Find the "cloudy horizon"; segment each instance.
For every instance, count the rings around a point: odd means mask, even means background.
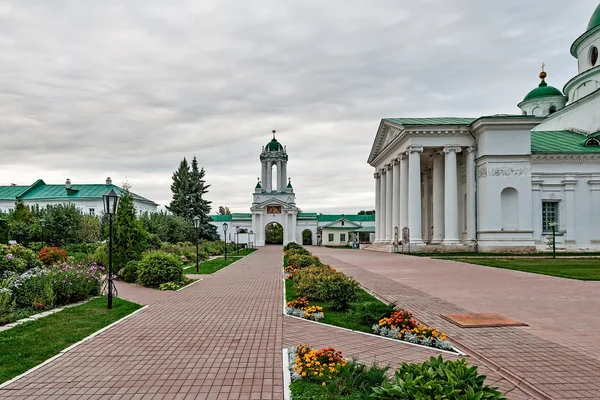
[[[387,117],[453,116],[464,117],[520,112],[516,106],[537,83],[542,61],[546,66],[548,84],[560,88],[577,73],[577,62],[569,53],[570,44],[583,33],[598,1],[586,0],[571,3],[555,0],[484,2],[473,0],[418,0],[405,5],[393,0],[370,2],[351,0],[288,2],[269,0],[246,2],[236,0],[103,2],[0,0],[0,185],[28,185],[39,179],[59,185],[69,177],[73,184],[103,183],[108,175],[117,184],[130,183],[133,191],[162,205],[169,204],[171,177],[183,157],[196,157],[204,169],[214,212],[221,204],[236,212],[248,212],[260,167],[259,154],[274,130],[289,154],[288,173],[294,185],[298,205],[304,212],[352,212],[374,208],[373,169],[366,163],[380,120]]]

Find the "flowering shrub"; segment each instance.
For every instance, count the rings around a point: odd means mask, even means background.
[[[284,268],[284,272],[288,275],[286,275],[286,279],[290,279],[293,278],[294,273],[299,269],[295,266],[289,265]]]
[[[296,357],[292,366],[293,375],[293,379],[304,379],[319,382],[325,387],[327,381],[331,380],[339,371],[341,367],[346,365],[346,361],[342,357],[342,353],[336,350],[332,347],[323,348],[315,351],[306,345],[298,345],[295,354]]]
[[[318,257],[307,254],[293,254],[288,256],[287,257],[287,261],[289,266],[293,266],[299,269],[305,268],[310,266],[317,265],[319,266],[322,265]]]
[[[65,304],[86,299],[89,295],[98,295],[101,284],[101,278],[104,273],[105,268],[94,263],[77,263],[73,261],[68,261],[55,264],[48,268],[48,275],[54,287],[58,304]]]
[[[6,288],[0,288],[0,325],[6,324],[12,322],[14,319],[14,312],[16,308],[16,302],[12,297],[12,293],[10,289]]]
[[[174,291],[179,289],[180,287],[180,285],[178,283],[174,282],[166,282],[168,283],[164,283],[159,286],[159,289],[163,291],[169,290],[173,290]]]
[[[9,279],[8,287],[12,292],[12,294],[18,308],[25,308],[34,307],[40,309],[51,307],[54,303],[54,293],[53,286],[49,278],[46,270],[40,267],[36,267],[29,270],[18,276],[14,275]]]
[[[67,260],[68,256],[67,251],[63,249],[56,247],[44,247],[38,252],[38,257],[43,264],[47,266],[52,265],[59,262],[63,262]]]
[[[299,297],[295,299],[288,302],[287,303],[287,307],[294,308],[296,308],[302,310],[306,309],[309,305],[309,303],[306,297]]]
[[[385,337],[402,340],[407,342],[431,347],[435,347],[443,350],[454,351],[452,344],[448,342],[446,334],[434,328],[428,327],[422,324],[417,324],[413,318],[411,313],[403,309],[393,313],[390,317],[381,319],[378,324],[373,325],[372,329],[375,334]]]
[[[28,269],[36,267],[41,265],[41,263],[38,259],[36,254],[31,250],[17,244],[18,245],[0,245],[0,275],[7,271],[22,273]]]

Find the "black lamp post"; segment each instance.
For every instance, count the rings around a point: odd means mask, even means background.
[[[114,215],[116,215],[120,198],[119,194],[113,189],[112,189],[103,195],[104,211],[109,217],[109,268],[107,281],[108,299],[108,309],[112,309],[112,304],[114,285],[113,279],[112,260],[112,229],[113,219]]]
[[[197,216],[193,218],[193,219],[195,231],[196,247],[196,273],[200,272],[199,271],[199,264],[198,253],[199,255],[198,246],[198,233],[200,226],[201,218]]]
[[[44,232],[45,222],[46,222],[44,218],[43,218],[38,222],[40,222],[41,232],[41,237],[42,247],[44,247]]]
[[[254,238],[253,236],[254,234],[252,230],[250,230],[249,235],[250,242],[250,246],[253,250],[254,248]]]
[[[239,233],[240,227],[238,226],[236,226],[236,253],[239,254]]]
[[[228,225],[227,223],[223,223],[224,238],[225,248],[225,262],[227,259],[227,233]]]

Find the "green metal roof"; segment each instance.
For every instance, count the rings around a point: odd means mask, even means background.
[[[232,219],[232,215],[213,215],[209,217],[211,217],[213,221],[218,222],[230,221]]]
[[[47,185],[43,180],[39,180],[29,186],[0,186],[0,199],[9,200],[15,200],[19,199],[31,201],[47,200],[56,201],[91,200],[101,200],[104,193],[112,189],[120,194],[124,194],[124,190],[114,185],[98,184],[73,184],[70,191],[66,190],[65,185]],[[131,192],[133,199],[140,201],[150,203],[154,205],[159,205],[148,199]]]
[[[573,154],[583,153],[594,154],[600,154],[600,146],[585,146],[585,142],[589,137],[575,132],[564,130],[566,131],[531,131],[531,150],[533,154],[546,153]]]
[[[250,213],[231,213],[233,214],[225,215],[214,215],[210,216],[213,220],[218,222],[221,221],[230,221],[235,220],[233,221],[246,220],[251,220],[252,218],[252,214]]]
[[[375,215],[350,215],[342,214],[338,215],[330,214],[319,214],[316,219],[320,222],[333,222],[339,220],[343,218],[349,221],[356,222],[375,221]]]
[[[266,150],[269,151],[283,151],[283,147],[274,137],[266,146]]]
[[[358,229],[355,229],[354,232],[361,233],[375,233],[375,227],[371,226],[366,226],[368,227],[362,227]]]
[[[429,117],[427,118],[386,118],[383,120],[390,122],[401,125],[405,126],[410,125],[416,126],[425,125],[469,125],[477,119],[475,118],[449,117]]]
[[[552,86],[548,86],[546,82],[542,81],[539,86],[528,93],[525,97],[523,101],[526,101],[534,99],[539,98],[554,96],[563,96],[563,93],[558,89]]]
[[[600,6],[599,4],[592,16],[587,27],[587,29],[588,31],[598,26],[600,26]]]

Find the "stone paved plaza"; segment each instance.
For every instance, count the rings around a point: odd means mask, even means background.
[[[402,362],[420,362],[440,352],[385,339],[283,316],[282,252],[279,246],[265,247],[182,291],[165,293],[124,284],[119,285],[119,296],[147,305],[146,309],[0,390],[0,399],[284,399],[282,349],[302,342],[317,347],[331,345],[366,363],[377,362],[396,366]],[[593,335],[600,327],[598,318],[600,283],[581,282],[457,263],[374,252],[309,248],[324,261],[354,277],[368,290],[387,301],[394,301],[412,311],[419,320],[446,331],[450,337],[488,377],[488,382],[499,387],[509,399],[600,399],[599,351]],[[462,313],[475,311],[498,313],[527,322],[530,327],[461,329],[438,316],[443,313]]]

